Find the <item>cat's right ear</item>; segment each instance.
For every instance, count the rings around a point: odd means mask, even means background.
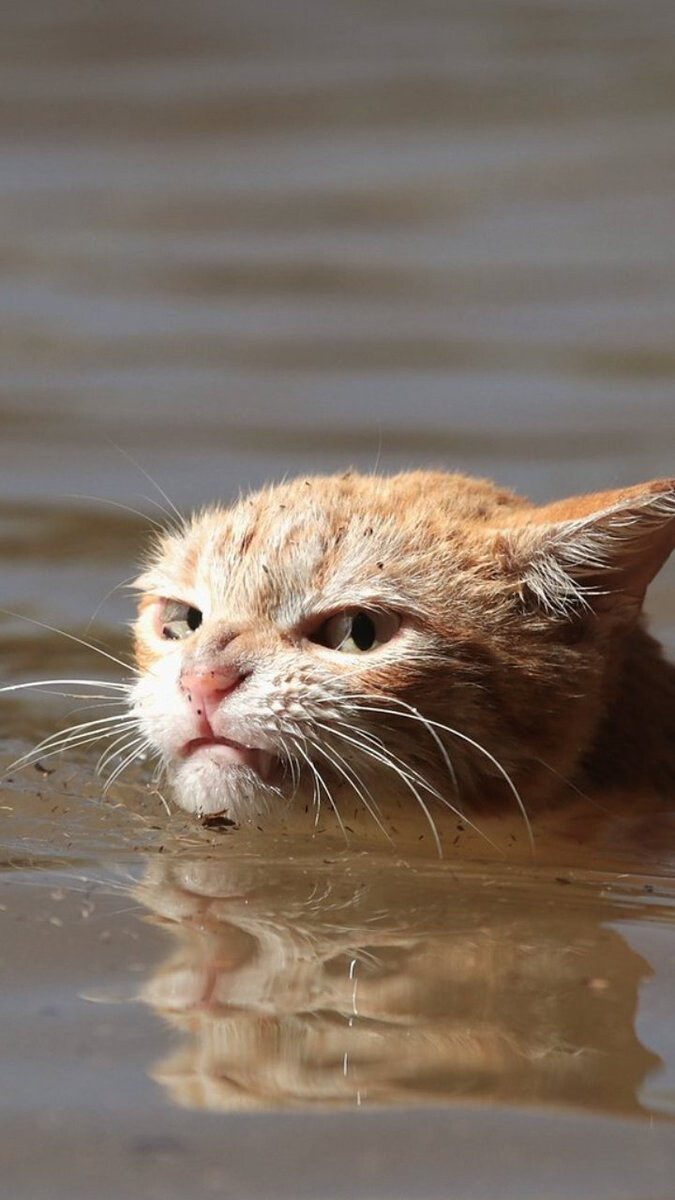
[[[500,560],[511,576],[515,573],[522,598],[554,617],[567,618],[583,612],[610,619],[616,624],[629,624],[639,614],[647,587],[675,547],[675,480],[670,479],[561,501],[530,511],[520,524],[498,534],[497,549]]]

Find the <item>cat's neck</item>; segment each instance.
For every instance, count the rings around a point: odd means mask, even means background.
[[[670,792],[675,786],[675,666],[666,660],[661,646],[643,629],[638,627],[624,640],[621,653],[613,661],[607,680],[607,708],[591,750],[584,763],[584,778],[596,786],[612,788]]]

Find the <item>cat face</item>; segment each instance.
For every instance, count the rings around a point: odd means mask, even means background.
[[[488,483],[440,473],[420,472],[384,478],[354,475],[299,480],[262,491],[228,509],[209,509],[160,539],[138,584],[142,594],[135,636],[140,678],[133,697],[136,716],[171,779],[177,801],[188,812],[237,818],[299,791],[331,806],[346,789],[377,816],[374,786],[398,790],[420,805],[504,797],[520,802],[520,793],[553,788],[557,774],[569,775],[592,741],[603,713],[605,683],[614,646],[636,620],[645,586],[673,545],[673,489],[665,483],[538,509]]]

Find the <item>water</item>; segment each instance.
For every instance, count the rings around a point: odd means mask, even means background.
[[[34,0],[0,15],[0,257],[0,542],[2,607],[123,651],[131,601],[116,585],[132,576],[161,498],[121,446],[186,509],[289,472],[437,464],[491,476],[537,499],[672,474],[675,277],[672,204],[675,14],[666,2],[398,4],[299,3],[87,6]],[[29,1200],[111,1196],[362,1197],[667,1197],[671,1192],[675,1090],[672,831],[669,810],[645,812],[640,796],[607,814],[577,808],[538,828],[534,863],[516,820],[489,823],[495,852],[464,828],[447,837],[453,853],[439,863],[424,823],[398,812],[394,849],[358,821],[348,848],[332,826],[209,832],[166,810],[140,773],[102,798],[91,755],[13,775],[0,794],[2,845],[2,1195]],[[0,624],[5,679],[119,673],[79,645],[9,615]],[[37,697],[2,703],[5,764],[82,701]],[[658,633],[675,648],[673,568],[652,587],[648,608]]]

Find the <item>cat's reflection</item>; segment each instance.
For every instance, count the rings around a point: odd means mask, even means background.
[[[153,1074],[180,1105],[225,1109],[322,1104],[342,1105],[436,1103],[460,1099],[579,1104],[612,1111],[636,1112],[639,1085],[660,1060],[640,1043],[633,1028],[638,984],[650,972],[647,964],[606,921],[622,914],[591,891],[586,895],[555,880],[499,882],[484,873],[423,872],[347,859],[319,867],[214,861],[152,863],[137,894],[174,937],[175,949],[144,988],[143,999],[186,1037],[183,1046],[155,1067]]]

